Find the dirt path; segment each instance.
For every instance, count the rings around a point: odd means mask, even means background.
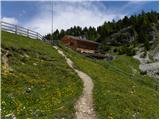
[[[74,65],[72,61],[68,58],[66,56],[63,52],[64,51],[59,50],[57,46],[54,46],[54,47],[58,52],[60,54],[64,57],[67,63],[78,75],[82,80],[84,84],[83,93],[78,100],[75,105],[76,115],[75,115],[77,119],[95,119],[96,117],[95,110],[94,112],[93,105],[92,90],[94,86],[94,85],[91,78],[85,73],[74,68]]]

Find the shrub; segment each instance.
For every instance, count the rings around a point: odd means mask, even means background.
[[[147,71],[140,71],[141,76],[142,75],[146,75],[147,73]]]
[[[117,52],[117,48],[114,48],[113,51],[114,52],[116,53]]]
[[[136,53],[135,49],[131,48],[132,47],[123,46],[119,48],[118,54],[120,55],[125,54],[129,56],[132,56],[136,54]]]
[[[129,48],[127,53],[125,53],[129,56],[132,56],[136,54],[136,53],[135,49],[131,48]]]
[[[140,55],[141,58],[145,58],[147,54],[147,51],[145,49],[142,55],[141,53],[141,57]]]
[[[111,49],[110,46],[104,45],[100,45],[102,46],[98,46],[100,47],[98,48],[101,53],[104,53],[110,50]]]
[[[119,56],[120,55],[128,53],[127,52],[127,47],[125,46],[121,46],[118,51]]]

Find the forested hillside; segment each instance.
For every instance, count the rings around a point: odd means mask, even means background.
[[[119,52],[117,53],[122,54],[126,52],[124,51],[130,51],[129,54],[130,55],[134,54],[136,52],[131,48],[135,47],[135,45],[139,44],[143,44],[145,48],[145,50],[149,50],[150,48],[150,44],[154,42],[150,42],[150,40],[155,38],[154,32],[158,30],[159,26],[158,25],[159,16],[158,13],[153,11],[145,13],[146,12],[142,11],[141,14],[135,15],[133,15],[129,17],[125,16],[124,18],[117,21],[113,20],[113,21],[104,22],[104,24],[96,28],[92,27],[86,28],[88,27],[82,28],[79,26],[75,26],[68,29],[66,31],[62,29],[61,31],[56,30],[52,35],[50,34],[46,35],[45,37],[52,40],[57,40],[61,39],[64,35],[83,36],[90,40],[96,41],[103,44],[100,47],[100,51],[102,51],[102,52],[110,50],[112,48],[109,46],[118,46],[119,47],[112,50],[114,50],[114,52]],[[129,45],[130,50],[125,47],[129,47],[127,45]],[[119,46],[123,46],[123,48],[119,48],[120,47]],[[133,43],[132,45],[129,43]]]
[[[133,15],[129,17],[125,16],[124,18],[117,21],[114,20],[106,22],[105,21],[103,25],[97,27],[97,28],[92,27],[86,28],[88,27],[82,28],[79,26],[75,26],[70,28],[65,31],[63,30],[59,31],[57,30],[51,35],[49,34],[45,36],[47,38],[51,40],[57,41],[61,39],[64,35],[83,36],[84,38],[98,42],[100,44],[96,52],[102,54],[109,56],[116,56],[120,55],[135,56],[134,58],[135,58],[141,61],[141,64],[146,64],[142,66],[139,68],[143,71],[142,74],[148,74],[148,73],[152,76],[158,78],[158,73],[159,75],[158,69],[159,49],[159,15],[158,13],[153,11],[145,13],[143,10],[141,13],[137,15]],[[149,63],[153,63],[154,64],[149,64]]]

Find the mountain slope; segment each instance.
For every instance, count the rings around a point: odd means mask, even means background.
[[[43,42],[38,40],[34,40],[26,37],[20,36],[2,31],[2,73],[1,90],[2,112],[1,114],[2,118],[62,118],[73,118],[75,113],[74,104],[78,97],[81,93],[82,89],[82,83],[80,79],[73,70],[70,69],[63,58],[58,54],[56,50],[49,45]]]
[[[119,57],[111,62],[110,62],[103,60],[93,60],[85,57],[71,50],[66,48],[61,45],[61,47],[65,53],[75,64],[76,67],[86,73],[93,79],[94,85],[93,95],[94,99],[95,110],[98,118],[158,118],[158,81],[150,77],[141,75],[140,72],[138,65],[139,67],[139,62],[131,57],[127,56],[117,56]]]

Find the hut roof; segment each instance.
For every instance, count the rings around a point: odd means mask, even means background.
[[[64,36],[67,37],[74,39],[78,41],[82,41],[95,44],[100,44],[98,42],[94,42],[94,41],[81,38],[76,36],[66,35]]]

